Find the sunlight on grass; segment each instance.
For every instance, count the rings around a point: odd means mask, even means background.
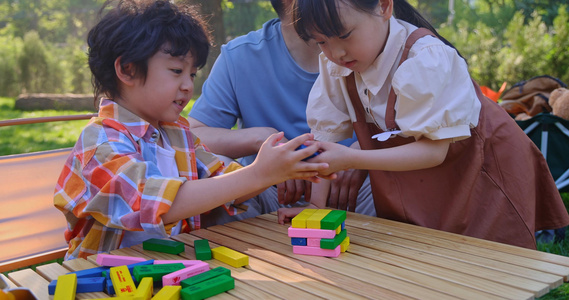
[[[75,143],[85,125],[88,123],[88,120],[79,120],[77,121],[67,121],[44,123],[0,127],[0,155],[9,155],[72,147]],[[15,99],[11,98],[0,97],[0,120],[54,116],[84,114],[94,113],[91,111],[75,111],[67,110],[63,111],[53,110],[29,111],[15,110]],[[193,99],[184,110],[182,116],[187,117],[190,110],[193,105],[194,101]]]

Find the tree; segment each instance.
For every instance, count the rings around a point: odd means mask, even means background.
[[[225,41],[225,32],[223,24],[223,19],[222,0],[209,0],[205,1],[195,0],[189,0],[190,3],[196,6],[201,14],[209,25],[213,38],[213,46],[208,57],[208,60],[205,67],[201,71],[196,80],[194,91],[197,94],[201,94],[201,87],[205,78],[207,78],[215,61],[221,50],[220,47]]]

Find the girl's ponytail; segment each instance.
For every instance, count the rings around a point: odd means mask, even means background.
[[[441,36],[431,24],[412,6],[405,0],[393,0],[393,13],[396,18],[407,22],[421,28],[421,27],[429,29],[432,32],[442,41],[447,45],[455,49],[461,58],[462,56],[458,50],[451,43]]]

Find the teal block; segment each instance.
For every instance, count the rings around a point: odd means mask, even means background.
[[[181,287],[184,288],[213,278],[218,276],[223,275],[231,276],[231,271],[228,269],[220,266],[210,270],[203,273],[198,274],[188,278],[180,282]]]
[[[165,253],[174,254],[179,254],[185,251],[185,244],[177,241],[159,239],[155,238],[151,238],[143,242],[143,249]]]
[[[208,280],[181,289],[181,298],[184,300],[199,300],[207,298],[224,292],[234,288],[235,286],[234,280],[232,277],[225,275],[220,275]]]
[[[332,239],[321,239],[320,242],[320,248],[325,249],[334,249],[347,237],[347,233],[346,229],[344,229]]]
[[[207,239],[203,239],[199,240],[195,240],[194,243],[194,249],[196,257],[196,259],[201,260],[211,260],[212,258],[212,254],[211,249],[209,245],[209,243]]]
[[[321,229],[335,230],[337,228],[345,221],[347,214],[345,210],[333,210],[327,214],[321,221]]]

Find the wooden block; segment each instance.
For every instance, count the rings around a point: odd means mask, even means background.
[[[346,252],[348,249],[350,242],[349,236],[348,235],[340,245],[341,249],[341,252]]]
[[[335,230],[317,229],[313,229],[305,228],[307,229],[289,227],[288,230],[288,235],[289,237],[312,238],[333,238],[337,235],[336,234]]]
[[[346,215],[347,215],[345,210],[331,210],[321,221],[321,229],[335,229],[339,227],[346,219]]]
[[[123,265],[124,266],[110,267],[110,275],[115,292],[117,296],[128,296],[133,295],[136,291],[136,287],[127,266]],[[141,267],[148,267],[146,266],[138,266]]]
[[[144,277],[140,282],[133,296],[133,300],[149,300],[152,298],[153,292],[153,288],[154,284],[153,279],[149,277]]]
[[[185,267],[189,267],[194,265],[201,264],[204,262],[200,260],[156,260],[155,259],[154,264],[165,264],[182,263]]]
[[[231,249],[224,246],[220,246],[215,248],[211,249],[213,258],[228,264],[236,268],[241,267],[248,265],[248,256],[246,255]]]
[[[316,209],[305,209],[302,211],[296,216],[291,220],[291,226],[294,228],[306,228],[306,219],[310,216],[315,212],[316,212]]]
[[[174,254],[179,254],[183,252],[185,248],[185,244],[177,241],[159,239],[155,238],[151,238],[143,242],[143,249],[165,253]]]
[[[181,290],[181,296],[183,300],[198,300],[207,298],[224,292],[234,288],[235,287],[235,283],[233,278],[229,276],[225,275],[220,275],[208,280],[186,287]]]
[[[306,228],[319,229],[321,229],[321,221],[326,215],[332,211],[331,209],[319,209],[306,219]]]
[[[58,276],[57,282],[55,290],[53,300],[73,300],[75,299],[77,283],[77,278],[76,274],[67,274]]]
[[[195,255],[198,260],[208,260],[212,259],[212,254],[211,249],[209,245],[209,241],[206,239],[202,239],[200,240],[195,240],[194,243],[194,247]]]
[[[204,262],[200,263],[202,264],[197,264],[168,274],[163,276],[162,279],[163,286],[170,285],[180,285],[181,281],[196,275],[210,270],[209,264]]]
[[[105,276],[101,273],[109,270],[109,267],[97,267],[95,268],[91,268],[78,271],[70,272],[67,274],[72,274],[72,273],[76,274],[77,278],[96,277],[103,277]]]
[[[133,270],[135,279],[140,282],[144,277],[152,277],[154,282],[161,282],[164,275],[186,268],[182,263],[175,263],[173,264],[160,264],[136,266]]]
[[[293,253],[295,254],[310,255],[317,256],[334,257],[338,257],[341,251],[340,246],[334,249],[323,249],[319,247],[297,246],[293,246]]]
[[[320,248],[327,249],[334,249],[340,245],[343,240],[347,237],[347,230],[343,229],[338,235],[331,239],[321,239],[320,244]]]
[[[84,278],[77,278],[76,293],[100,292],[103,292],[105,289],[105,282],[107,280],[103,277],[86,277]],[[58,280],[52,280],[48,286],[48,295],[54,295]]]
[[[300,238],[292,237],[291,240],[291,245],[303,246],[307,246],[307,238]]]
[[[132,264],[137,263],[139,263],[147,261],[147,259],[139,257],[125,256],[107,254],[101,253],[102,254],[98,254],[96,260],[97,264],[98,264],[102,266],[113,267]]]
[[[108,295],[114,295],[116,294],[114,288],[113,283],[112,285],[112,281],[109,277],[109,279],[106,279],[105,284],[105,290]]]
[[[152,300],[179,300],[180,296],[181,286],[165,286],[161,288],[159,292],[155,294]]]
[[[320,247],[320,238],[307,238],[307,242],[306,246],[313,247]]]
[[[180,282],[180,286],[182,286],[182,288],[202,282],[210,279],[220,275],[224,275],[231,276],[231,271],[228,269],[220,266],[208,271],[191,277],[184,280]]]

